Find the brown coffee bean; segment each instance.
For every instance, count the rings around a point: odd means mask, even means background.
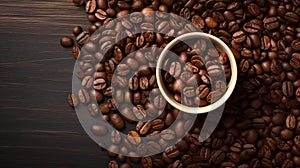
[[[152,124],[151,120],[148,120],[141,128],[139,131],[139,132],[141,135],[145,135],[147,132],[148,134],[148,132],[150,129]]]
[[[152,158],[150,157],[143,157],[141,161],[142,167],[145,168],[152,168],[153,164],[152,162]]]
[[[86,2],[85,11],[88,13],[92,13],[96,10],[97,4],[96,0],[89,0]]]
[[[116,113],[112,113],[114,114],[111,114],[110,119],[111,117],[111,123],[116,129],[121,130],[125,125],[124,121],[120,115]]]
[[[282,86],[282,90],[283,94],[287,97],[290,97],[294,95],[294,91],[292,82],[288,81],[284,81],[286,82],[283,82]]]
[[[89,102],[90,100],[90,96],[88,92],[86,92],[88,91],[84,89],[80,89],[78,92],[78,98],[81,103],[85,104]]]
[[[151,124],[153,130],[162,130],[164,127],[164,122],[160,119],[156,119],[152,121]]]
[[[286,121],[286,127],[289,129],[294,129],[296,126],[296,122],[297,124],[295,116],[291,114],[287,116]]]
[[[296,13],[292,12],[287,12],[284,17],[287,22],[294,23],[298,23],[299,19],[298,15]]]
[[[122,140],[120,132],[116,130],[115,130],[111,132],[110,139],[113,144],[119,144],[121,141]]]
[[[119,166],[117,162],[113,160],[109,162],[108,167],[109,168],[119,168]]]
[[[137,119],[141,121],[145,119],[147,115],[146,116],[146,111],[145,111],[143,106],[141,105],[135,105],[137,106],[133,107],[133,112]]]
[[[272,30],[278,28],[280,25],[280,23],[277,17],[271,17],[269,18],[265,18],[263,22],[264,22],[264,27],[268,30]]]
[[[107,85],[106,86],[106,82],[104,78],[97,78],[99,79],[95,79],[94,82],[94,88],[97,90],[101,90],[105,89]]]
[[[173,130],[169,129],[166,129],[162,131],[160,137],[161,135],[161,139],[162,138],[165,140],[173,140],[175,137],[175,132]]]
[[[61,38],[60,41],[61,46],[66,47],[73,47],[74,43],[72,38],[67,36],[65,36]]]
[[[73,94],[69,94],[67,100],[70,106],[72,107],[76,107],[78,104],[78,99],[77,95]]]
[[[130,131],[128,134],[128,139],[131,144],[136,145],[140,144],[141,143],[141,139],[139,135],[136,131]]]
[[[96,18],[100,20],[105,20],[107,18],[107,14],[104,10],[100,9],[98,9],[95,13]]]
[[[81,32],[76,38],[76,42],[80,45],[81,45],[81,46],[85,44],[85,43],[89,38],[90,36],[88,35],[90,34],[85,31]]]
[[[102,136],[106,134],[107,132],[108,131],[106,126],[102,124],[94,124],[91,129],[91,130],[93,133],[94,134],[98,136]]]
[[[292,44],[291,45],[293,50],[300,51],[300,40],[296,40],[292,41]]]
[[[233,35],[233,41],[237,43],[242,43],[246,38],[246,36],[244,32],[242,31],[237,31],[239,32],[235,32]]]
[[[222,163],[226,156],[224,152],[220,150],[218,150],[212,154],[211,160],[214,164],[218,165]]]
[[[211,17],[207,17],[205,20],[206,25],[210,28],[214,28],[217,27],[218,24],[215,19]]]

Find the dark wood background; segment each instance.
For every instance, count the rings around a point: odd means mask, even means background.
[[[44,0],[0,0],[0,7],[0,96],[0,167],[103,167],[107,164],[109,159],[87,135],[81,126],[73,109],[68,106],[66,98],[71,89],[72,70],[75,62],[71,55],[71,49],[62,48],[59,43],[60,37],[64,35],[72,35],[71,31],[74,25],[80,25],[87,29],[89,24],[82,8],[74,6],[70,0],[52,0],[48,2]]]

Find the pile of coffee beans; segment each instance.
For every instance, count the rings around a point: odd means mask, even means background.
[[[226,53],[217,50],[214,45],[208,39],[202,38],[204,39],[188,40],[187,44],[181,42],[171,49],[171,51],[177,54],[174,56],[169,54],[164,61],[164,70],[163,77],[165,85],[172,94],[175,101],[190,107],[201,107],[206,106],[216,101],[223,96],[227,89],[227,81],[229,81],[231,76],[231,71],[228,57]]]
[[[144,167],[233,167],[243,168],[252,167],[274,167],[291,168],[300,166],[300,111],[299,107],[300,99],[300,27],[299,23],[300,9],[300,2],[296,0],[247,0],[243,1],[213,0],[155,0],[151,1],[137,0],[130,1],[124,0],[120,1],[112,0],[90,0],[86,2],[82,0],[73,0],[79,6],[83,6],[88,14],[88,20],[93,23],[86,32],[78,25],[73,29],[76,44],[70,37],[61,38],[61,44],[65,47],[73,46],[72,51],[74,58],[78,58],[81,47],[93,32],[103,25],[108,24],[113,18],[117,18],[136,11],[147,13],[153,11],[171,12],[191,21],[196,26],[205,32],[217,36],[227,44],[233,52],[238,63],[239,75],[235,91],[226,104],[225,110],[220,123],[212,135],[206,141],[199,143],[198,138],[205,115],[199,115],[194,126],[182,140],[162,153],[154,156],[141,158],[133,157],[128,158],[108,151],[109,156],[114,158],[107,167],[134,167],[140,165]],[[103,118],[121,129],[127,123],[120,113],[108,111],[114,109],[116,100],[106,97],[111,94],[107,83],[100,78],[96,83],[97,89],[106,88],[101,92],[93,90],[82,89],[76,94],[71,94],[68,98],[70,105],[75,106],[80,102],[88,105],[93,94],[98,102],[105,105],[100,105],[101,112],[106,113]],[[127,54],[147,44],[144,37],[144,42],[137,45],[135,37],[121,41],[123,48],[116,48],[113,53]],[[100,77],[105,73],[108,80],[116,64],[110,59],[96,67]],[[179,111],[169,106],[169,109],[163,111],[155,125],[162,129],[159,123],[165,123],[170,118],[174,120]],[[91,66],[88,60],[82,63],[84,72],[78,74],[79,78],[91,74],[96,68]],[[165,46],[171,39],[155,34],[155,42],[161,47]],[[107,128],[95,124],[92,129],[100,135],[105,134]],[[96,115],[100,113],[95,107],[99,104],[89,104],[91,115]],[[83,85],[90,86],[95,84],[87,77]],[[118,143],[118,135],[114,134],[114,142]],[[145,122],[143,130],[149,127],[149,123]],[[132,131],[129,136],[137,136]],[[112,146],[110,151],[114,151],[116,146]],[[139,142],[132,139],[133,144]],[[159,40],[166,39],[166,43]],[[145,130],[137,133],[143,134]],[[174,135],[172,132],[167,135]],[[94,48],[91,44],[90,49]]]

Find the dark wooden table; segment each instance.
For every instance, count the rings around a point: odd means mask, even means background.
[[[73,66],[75,62],[71,55],[71,49],[65,49],[60,46],[59,40],[62,35],[71,35],[72,26],[80,25],[87,29],[89,24],[82,8],[74,6],[70,0],[52,0],[49,2],[42,0],[1,0],[0,5],[1,9],[0,18],[0,111],[0,167],[103,167],[107,164],[109,159],[106,155],[86,134],[82,128],[73,109],[69,107],[66,101],[66,97],[71,90],[71,83]]]

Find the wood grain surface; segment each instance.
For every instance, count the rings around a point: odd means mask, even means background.
[[[71,90],[71,83],[73,66],[75,62],[71,55],[71,49],[65,49],[60,46],[59,40],[62,35],[72,35],[71,31],[74,25],[80,25],[87,29],[89,24],[82,8],[74,6],[70,0],[52,0],[49,2],[42,0],[1,0],[0,5],[1,9],[0,18],[0,107],[0,167],[105,167],[109,159],[106,155],[86,134],[83,130],[79,122],[73,109],[69,107],[66,101],[66,97]]]

